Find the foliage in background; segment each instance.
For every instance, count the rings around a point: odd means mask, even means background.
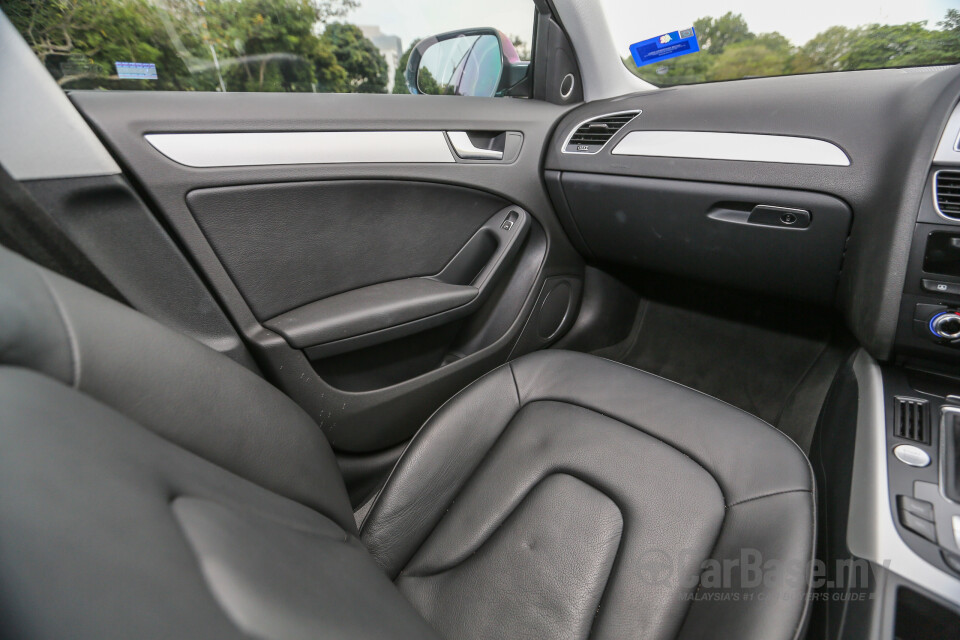
[[[705,17],[693,22],[701,48],[701,52],[637,68],[631,57],[625,57],[624,62],[633,73],[647,81],[660,86],[787,74],[960,63],[960,10],[950,9],[937,25],[940,29],[928,29],[925,22],[890,25],[875,24],[854,28],[836,26],[828,28],[802,46],[794,46],[778,32],[754,34],[741,14],[728,13],[718,18]]]
[[[403,53],[399,59],[395,73],[392,93],[397,94],[409,94],[410,92],[406,84],[405,71],[412,51],[421,38],[415,38],[414,40]]]
[[[332,21],[359,5],[357,0],[0,0],[0,6],[54,77],[66,88],[129,88],[167,90],[386,92],[388,63],[356,26]],[[116,61],[155,63],[158,80],[119,80],[115,66]]]

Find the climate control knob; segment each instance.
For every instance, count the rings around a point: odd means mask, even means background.
[[[929,327],[931,332],[937,337],[941,339],[954,340],[960,338],[960,313],[953,311],[943,312],[936,315],[930,320]]]

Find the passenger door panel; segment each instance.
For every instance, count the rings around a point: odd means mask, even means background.
[[[537,101],[413,96],[121,93],[74,92],[70,96],[189,255],[245,339],[267,376],[312,415],[340,453],[366,455],[392,448],[408,439],[439,405],[471,381],[517,354],[546,346],[572,324],[579,300],[583,265],[555,217],[541,178],[541,156],[546,140],[566,109]],[[210,144],[225,143],[223,148],[171,147],[178,134],[298,133],[271,147],[273,136],[259,137],[264,146],[229,147],[238,137],[202,136]],[[467,139],[496,141],[503,131],[503,159],[460,159],[448,132],[470,132]],[[433,132],[449,145],[449,157],[415,146],[426,137],[391,133]],[[242,158],[246,164],[231,166],[231,158]],[[166,141],[155,147],[145,136]],[[319,132],[344,132],[332,138]]]

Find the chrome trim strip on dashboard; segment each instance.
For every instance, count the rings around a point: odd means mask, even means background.
[[[451,163],[455,161],[442,131],[317,131],[309,132],[180,133],[146,134],[143,138],[163,155],[180,164],[192,167],[216,167],[348,163]]]
[[[853,368],[859,391],[854,462],[847,528],[847,545],[854,555],[871,561],[917,584],[954,604],[960,604],[960,580],[927,562],[907,546],[896,529],[890,505],[885,406],[882,377],[879,365],[865,350],[860,349],[855,358]]]
[[[834,144],[823,140],[800,137],[758,134],[688,131],[633,131],[623,138],[612,151],[613,155],[646,156],[779,163],[837,166],[850,166],[850,160],[846,153]]]
[[[569,133],[561,147],[561,153],[567,154],[594,155],[598,153],[624,128],[638,116],[642,114],[642,109],[634,109],[597,115],[586,119],[578,123]],[[567,151],[566,149],[575,133],[585,124],[594,120],[626,114],[634,114],[634,117],[629,120],[608,140],[600,148],[595,151]]]

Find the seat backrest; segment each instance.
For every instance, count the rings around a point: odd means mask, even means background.
[[[108,298],[34,264],[0,246],[0,366],[28,368],[81,391],[177,445],[275,493],[297,501],[327,516],[348,532],[357,533],[354,519],[331,447],[315,422],[295,403],[270,384],[228,358]]]

